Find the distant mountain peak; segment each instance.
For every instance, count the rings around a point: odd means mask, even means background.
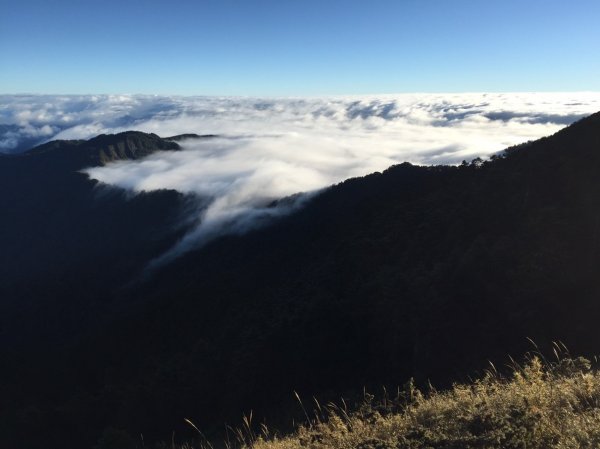
[[[142,158],[151,154],[157,151],[175,151],[180,149],[180,146],[175,142],[161,138],[157,135],[152,133],[145,133],[137,131],[127,131],[116,134],[103,134],[87,141],[92,153],[91,157],[97,157],[100,165],[119,160],[130,160]]]
[[[44,156],[52,158],[53,162],[64,162],[71,166],[84,167],[103,165],[120,160],[133,160],[143,158],[157,151],[176,151],[181,149],[178,143],[170,139],[164,139],[155,134],[136,131],[126,131],[115,134],[102,134],[88,140],[55,140],[38,146],[24,153],[25,156]]]
[[[216,138],[220,136],[216,134],[208,134],[200,135],[193,133],[186,133],[184,134],[176,135],[168,137],[165,137],[164,140],[172,141],[176,141],[176,142],[189,139],[207,139]]]

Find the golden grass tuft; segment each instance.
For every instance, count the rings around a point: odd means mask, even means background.
[[[511,376],[501,376],[493,367],[480,379],[468,384],[457,384],[447,391],[423,394],[409,382],[396,398],[374,401],[372,395],[365,394],[365,403],[352,413],[344,406],[332,404],[315,408],[314,417],[287,436],[274,436],[264,431],[248,439],[250,423],[246,422],[245,434],[235,446],[248,449],[497,449],[600,449],[600,373],[590,368],[590,362],[582,358],[557,357],[557,362],[549,362],[538,355],[529,357],[522,367],[515,363]]]

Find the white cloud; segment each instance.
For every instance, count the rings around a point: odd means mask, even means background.
[[[299,192],[310,192],[351,177],[364,175],[403,161],[423,164],[454,163],[493,153],[512,145],[553,133],[565,125],[600,109],[600,93],[523,93],[519,94],[418,94],[368,97],[293,98],[282,99],[131,96],[0,96],[0,151],[22,150],[22,142],[46,138],[88,138],[98,134],[135,129],[165,136],[184,133],[219,134],[217,139],[183,141],[184,152],[156,154],[141,161],[121,162],[88,170],[90,176],[105,183],[137,191],[167,188],[196,194],[210,201],[208,207],[202,209],[200,223],[175,252],[206,240],[219,233],[239,231],[283,210],[264,207],[272,200]]]

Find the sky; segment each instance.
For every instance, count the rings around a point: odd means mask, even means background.
[[[218,139],[184,142],[182,152],[154,155],[141,161],[117,163],[85,172],[104,185],[136,192],[166,188],[196,195],[199,209],[191,214],[197,225],[171,253],[176,254],[214,238],[215,233],[240,232],[288,210],[266,207],[275,199],[303,191],[311,194],[350,177],[365,175],[404,161],[421,164],[455,164],[553,133],[570,123],[600,109],[600,1],[596,0],[235,0],[0,0],[0,153],[18,153],[51,139],[91,138],[97,134],[139,130],[166,136],[182,133],[219,134]]]
[[[471,0],[175,0],[116,0],[94,1],[72,0],[0,0],[0,93],[76,94],[133,93],[172,95],[303,96],[430,92],[593,91],[600,91],[600,2],[596,0],[515,0],[493,1]]]

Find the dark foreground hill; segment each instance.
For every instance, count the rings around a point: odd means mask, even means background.
[[[144,436],[146,441],[171,438],[172,429],[183,438],[183,418],[190,418],[208,432],[252,409],[276,424],[286,424],[293,391],[326,398],[350,395],[367,387],[403,384],[409,377],[443,386],[485,366],[488,359],[502,362],[508,353],[516,356],[530,348],[527,336],[542,345],[561,339],[574,352],[593,355],[600,346],[597,321],[600,316],[600,176],[600,114],[595,114],[548,138],[507,150],[503,156],[454,167],[420,167],[406,164],[337,185],[317,196],[300,211],[251,234],[225,237],[166,266],[142,284],[129,282],[145,263],[181,235],[173,225],[188,200],[175,192],[159,192],[128,198],[122,194],[99,195],[93,183],[71,169],[55,171],[48,180],[44,167],[21,159],[0,158],[0,171],[20,175],[2,179],[1,207],[11,219],[0,231],[1,244],[10,249],[0,265],[6,272],[2,308],[2,394],[0,438],[18,447],[91,447],[106,427]]]

